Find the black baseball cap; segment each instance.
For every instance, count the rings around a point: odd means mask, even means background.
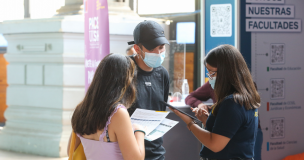
[[[169,44],[168,40],[165,37],[164,31],[160,24],[157,23],[157,22],[149,20],[143,22],[141,22],[136,26],[133,33],[134,39],[134,41],[128,42],[129,45],[133,44],[137,44],[141,43],[145,48],[149,50],[153,49],[158,46],[164,44]]]

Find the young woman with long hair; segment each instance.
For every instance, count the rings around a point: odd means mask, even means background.
[[[145,133],[144,128],[138,125],[133,125],[133,130],[129,115],[127,110],[132,104],[136,98],[136,89],[135,85],[136,71],[136,67],[133,61],[129,57],[117,54],[110,54],[103,58],[96,70],[94,77],[83,100],[76,108],[72,117],[72,128],[79,138],[83,146],[85,155],[87,159],[94,160],[143,160],[145,156],[144,141],[144,137]]]
[[[250,72],[242,55],[236,48],[230,45],[220,45],[209,52],[206,56],[204,63],[208,71],[209,82],[214,90],[217,101],[214,105],[210,114],[205,110],[201,108],[192,109],[198,119],[202,121],[206,129],[203,129],[194,123],[191,118],[182,114],[176,110],[173,111],[186,123],[188,128],[204,146],[201,151],[200,154],[203,160],[248,160],[253,158],[254,149],[258,126],[258,109],[260,106],[260,97],[254,85]]]

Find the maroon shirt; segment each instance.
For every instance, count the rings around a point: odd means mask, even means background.
[[[211,86],[208,80],[203,86],[202,86],[197,89],[189,94],[186,98],[185,101],[186,104],[191,106],[192,107],[197,107],[202,101],[206,101],[211,98],[213,101],[214,104],[216,102],[215,97],[214,91]]]

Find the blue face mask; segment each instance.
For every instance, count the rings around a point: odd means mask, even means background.
[[[145,58],[143,60],[146,65],[152,68],[156,68],[160,66],[163,62],[165,57],[165,51],[159,54],[153,53],[151,53],[145,52]]]
[[[212,77],[212,81],[209,77],[209,83],[214,90],[215,83],[216,81],[216,77]]]

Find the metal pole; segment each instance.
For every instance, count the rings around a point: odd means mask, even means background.
[[[129,0],[129,7],[132,8],[130,9],[134,11],[135,10],[134,5],[134,0]]]
[[[201,60],[204,58],[205,50],[205,10],[204,8],[205,4],[205,0],[195,0],[195,6],[196,10],[200,10],[200,13],[196,14],[195,18],[196,20],[196,29],[195,44],[196,52],[194,56],[195,60],[194,62],[195,66],[194,70],[195,74],[194,81],[194,85],[193,90],[195,90],[199,87],[204,84],[204,78],[205,80],[204,74],[205,76],[205,70],[204,65],[201,64]]]
[[[184,43],[184,78],[183,76],[184,80],[186,78],[185,74],[186,76],[186,43]]]
[[[24,0],[24,18],[30,18],[30,0]]]
[[[138,3],[139,5],[138,1],[139,0],[136,0],[136,12],[138,15]]]

